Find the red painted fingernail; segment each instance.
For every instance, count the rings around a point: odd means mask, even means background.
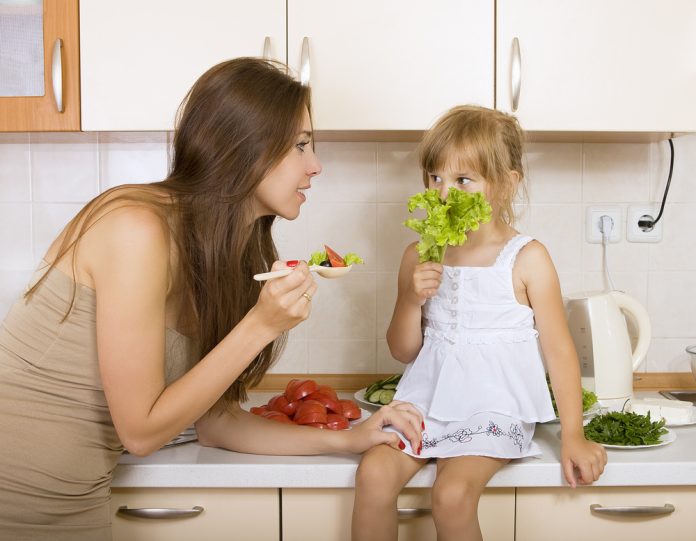
[[[425,430],[425,425],[423,420],[422,425],[422,430]]]
[[[401,450],[404,450],[405,449],[405,445],[403,441],[399,441],[399,444],[398,445]]]
[[[298,260],[288,260],[290,261],[286,261],[286,266],[292,268],[296,267],[299,262]]]
[[[420,455],[421,454],[422,446],[422,442],[419,446],[417,453],[417,455]]]

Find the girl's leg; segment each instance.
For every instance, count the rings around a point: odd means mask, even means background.
[[[471,541],[483,541],[477,515],[479,498],[491,477],[510,460],[478,456],[460,456],[462,457],[442,458],[437,460],[437,475],[433,488],[432,501],[433,517],[437,532],[438,541],[462,540]]]
[[[385,445],[378,445],[369,450],[363,457],[356,473],[355,486],[355,497],[352,521],[352,540],[357,541],[368,541],[375,540],[384,541],[397,540],[398,532],[397,498],[402,488],[417,471],[428,461],[414,458],[407,454]]]

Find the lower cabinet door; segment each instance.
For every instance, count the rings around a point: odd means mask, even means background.
[[[694,517],[696,506],[696,487],[588,487],[575,489],[517,488],[517,541],[568,541],[609,540],[652,541],[664,539],[696,539],[696,521]]]
[[[196,489],[164,488],[121,489],[113,488],[112,493],[112,531],[113,541],[193,541],[241,540],[248,541],[280,541],[280,506],[278,489]]]
[[[283,541],[304,541],[318,539],[325,541],[351,541],[351,522],[354,494],[354,489],[282,489],[282,521]],[[484,539],[488,541],[514,541],[515,496],[514,489],[509,489],[487,489],[480,500],[479,509],[479,518]],[[402,510],[399,526],[398,541],[435,541],[437,537],[431,514],[430,488],[412,489],[408,488],[403,490],[398,500],[398,508]]]

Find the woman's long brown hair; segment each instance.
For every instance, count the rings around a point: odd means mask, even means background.
[[[74,247],[84,233],[117,201],[150,206],[168,221],[178,252],[179,276],[197,327],[197,340],[200,359],[216,346],[241,320],[257,301],[261,285],[252,278],[254,273],[267,270],[278,256],[270,231],[275,215],[253,219],[253,196],[259,183],[282,159],[292,147],[299,131],[305,110],[310,111],[310,90],[286,74],[285,65],[253,58],[238,58],[214,66],[197,80],[182,104],[174,137],[173,159],[169,175],[165,180],[147,185],[118,187],[96,197],[68,224],[57,256],[42,278],[27,294],[32,294],[58,260]],[[257,384],[280,353],[287,339],[285,333],[264,348],[223,395],[223,403],[247,400],[246,388]],[[162,191],[170,197],[163,200]]]

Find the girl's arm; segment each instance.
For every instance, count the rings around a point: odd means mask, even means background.
[[[518,256],[516,267],[525,286],[530,305],[533,309],[540,342],[549,373],[562,427],[562,440],[561,461],[566,480],[574,488],[578,481],[584,485],[599,479],[607,460],[604,448],[585,439],[583,429],[582,392],[578,359],[567,324],[558,277],[549,254],[541,243],[534,241],[525,247]]]
[[[223,448],[240,452],[271,455],[313,455],[331,453],[361,453],[374,446],[383,443],[398,449],[400,440],[397,434],[380,430],[383,426],[392,425],[408,438],[412,445],[421,445],[421,436],[422,416],[411,404],[395,401],[387,406],[383,406],[366,420],[348,430],[336,431],[287,424],[263,418],[245,411],[237,404],[230,406],[224,411],[212,410],[195,423],[201,445]]]
[[[145,455],[156,450],[207,412],[261,350],[284,330],[293,327],[308,316],[311,304],[301,295],[306,291],[313,293],[316,287],[305,265],[299,265],[289,276],[266,283],[257,303],[231,332],[188,372],[169,386],[165,386],[165,310],[170,278],[170,241],[167,227],[155,213],[145,208],[129,206],[108,213],[86,232],[80,242],[78,254],[79,267],[89,275],[95,286],[97,301],[96,319],[99,365],[104,390],[115,427],[124,446],[133,454]]]
[[[412,243],[406,249],[402,258],[398,279],[398,294],[392,318],[386,336],[391,355],[400,362],[408,364],[415,359],[422,346],[423,340],[421,324],[422,313],[421,309],[427,299],[435,295],[441,282],[442,265],[433,262],[419,263],[418,253],[415,247],[416,243]]]

